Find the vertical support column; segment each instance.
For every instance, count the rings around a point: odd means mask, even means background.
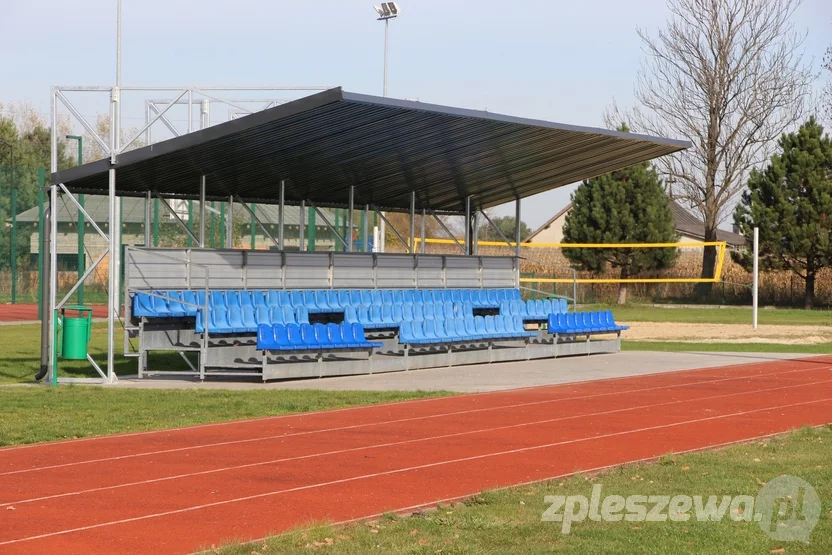
[[[78,255],[77,267],[78,280],[80,281],[86,270],[85,227],[85,217],[79,209],[78,214],[77,233]],[[84,284],[81,283],[77,292],[77,298],[79,306],[84,304]],[[78,202],[82,209],[85,205],[85,194],[78,194]],[[79,149],[82,146],[79,140]]]
[[[285,180],[280,180],[278,216],[279,220],[278,237],[278,247],[282,252],[284,249],[284,218],[285,196]]]
[[[226,239],[226,243],[225,247],[229,249],[234,248],[233,227],[233,211],[234,201],[233,196],[229,196],[226,219],[225,226],[226,224],[225,233]]]
[[[200,189],[199,212],[199,248],[205,248],[205,237],[206,203],[206,179],[203,174],[200,178]]]
[[[350,186],[349,195],[347,225],[346,240],[347,238],[347,252],[353,252],[353,237],[354,215],[354,186]]]
[[[515,246],[516,268],[516,283],[515,287],[520,288],[520,266],[521,262],[520,257],[521,231],[521,201],[519,197],[515,200]]]
[[[154,197],[153,210],[153,246],[158,248],[159,244],[159,227],[160,223],[159,220],[160,214],[159,199]]]
[[[200,121],[201,129],[206,129],[210,124],[209,99],[202,99],[200,106]]]
[[[299,217],[299,236],[298,251],[305,251],[304,239],[305,227],[305,201],[302,200],[300,204]]]
[[[57,374],[58,370],[57,365],[57,310],[55,310],[57,303],[57,208],[57,195],[58,187],[52,184],[50,194],[50,215],[49,219],[50,233],[50,241],[51,247],[49,253],[50,257],[49,270],[49,281],[52,285],[49,289],[49,300],[48,307],[50,330],[50,365],[51,369],[50,378],[52,385],[57,385]],[[112,335],[110,335],[110,345],[112,342]],[[109,315],[112,317],[112,310]]]
[[[409,237],[409,241],[408,250],[410,254],[415,253],[415,212],[416,196],[415,191],[412,191],[410,201],[410,218]]]
[[[17,223],[16,219],[17,215],[17,191],[16,184],[12,184],[10,192],[11,216],[12,223],[10,231],[10,258],[11,280],[11,304],[16,304],[17,290]]]
[[[467,196],[465,200],[465,220],[464,224],[465,226],[465,255],[472,255],[471,229],[471,197]]]
[[[368,231],[369,221],[369,205],[365,205],[361,216],[362,238],[363,252],[370,252],[369,245],[369,235]]]
[[[215,205],[212,200],[210,207],[211,208],[210,212],[207,231],[208,235],[208,243],[209,248],[215,248],[215,236],[216,236],[214,227],[215,217]]]
[[[256,204],[252,203],[250,206],[251,211],[250,230],[250,249],[255,251],[256,245],[256,228],[257,224],[255,216],[256,212]]]
[[[144,230],[144,243],[145,247],[151,247],[152,235],[151,229],[152,223],[152,193],[147,190],[145,201]]]
[[[193,201],[188,199],[187,203],[188,217],[187,225],[192,234],[194,230],[194,218]],[[186,240],[187,247],[189,248],[193,247],[193,239],[189,233]]]
[[[472,254],[476,256],[478,253],[478,241],[479,219],[479,212],[475,211],[472,215],[472,233],[471,231],[472,239]]]
[[[426,250],[426,211],[424,208],[421,215],[420,244],[420,250],[421,254],[425,254]]]
[[[118,297],[115,285],[117,281],[117,266],[114,261],[118,243],[116,196],[116,169],[111,165],[109,172],[109,183],[108,204],[109,222],[108,229],[109,235],[108,239],[109,243],[108,292],[107,348],[107,371],[108,377],[114,374],[114,353],[115,309]]]
[[[313,253],[316,249],[316,212],[313,207],[308,208],[307,237],[308,235],[307,244],[307,250]],[[337,243],[335,246],[337,247]]]
[[[48,214],[39,228],[39,235],[46,238],[41,241],[41,249],[44,268],[41,277],[40,303],[41,307],[41,336],[40,369],[38,376],[42,378],[48,375],[50,380],[54,370],[52,363],[52,352],[55,347],[53,339],[54,335],[54,324],[52,316],[51,291],[51,244],[51,212],[52,206],[50,193],[50,205]],[[54,87],[51,91],[51,116],[50,120],[51,156],[50,175],[57,170],[57,94]],[[43,191],[44,179],[41,179],[41,191]]]
[[[38,256],[37,260],[38,264],[38,319],[43,320],[43,297],[41,293],[43,289],[44,253],[44,238],[45,234],[44,213],[44,205],[45,201],[43,188],[44,186],[45,173],[44,168],[38,168],[38,191],[37,195],[38,203]]]

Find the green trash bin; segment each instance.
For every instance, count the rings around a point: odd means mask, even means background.
[[[61,347],[61,358],[68,360],[86,360],[88,352],[88,344],[91,338],[92,308],[81,305],[62,307],[60,322],[61,339],[59,343]],[[66,310],[73,311],[77,311],[77,316],[70,317],[66,315]]]

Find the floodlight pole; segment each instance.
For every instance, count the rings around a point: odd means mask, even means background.
[[[384,72],[383,95],[385,97],[387,97],[388,85],[388,48],[389,26],[389,19],[385,19],[385,31],[384,54]]]
[[[753,233],[753,273],[752,296],[752,326],[755,331],[758,327],[758,313],[759,291],[759,228],[755,226]]]

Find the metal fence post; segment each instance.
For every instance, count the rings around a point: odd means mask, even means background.
[[[43,315],[43,296],[39,293],[42,291],[43,283],[44,242],[44,209],[45,197],[43,189],[45,178],[45,172],[44,168],[38,168],[38,261],[38,319],[42,321]]]
[[[16,305],[17,287],[17,240],[16,227],[17,205],[17,190],[13,183],[10,193],[11,197],[11,219],[12,221],[10,233],[10,252],[11,274],[11,303]]]

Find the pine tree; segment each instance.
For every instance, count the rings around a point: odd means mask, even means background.
[[[778,142],[780,152],[772,156],[769,163],[762,171],[754,170],[749,176],[748,187],[735,211],[734,220],[751,244],[754,226],[759,228],[760,262],[764,269],[789,269],[805,280],[804,307],[808,309],[814,305],[815,280],[818,271],[832,262],[832,243],[829,238],[832,230],[832,138],[823,134],[823,127],[812,117],[795,133],[785,133]],[[749,270],[753,264],[752,257],[747,251],[734,258]]]
[[[566,217],[563,230],[565,243],[637,243],[676,242],[675,225],[668,198],[653,166],[649,164],[640,164],[585,181],[572,194],[572,207]],[[673,263],[677,254],[674,248],[624,249],[569,248],[562,251],[576,269],[602,273],[610,266],[619,270],[621,279],[625,279],[644,271],[669,268]],[[619,287],[618,304],[627,303],[628,285],[622,282]]]

